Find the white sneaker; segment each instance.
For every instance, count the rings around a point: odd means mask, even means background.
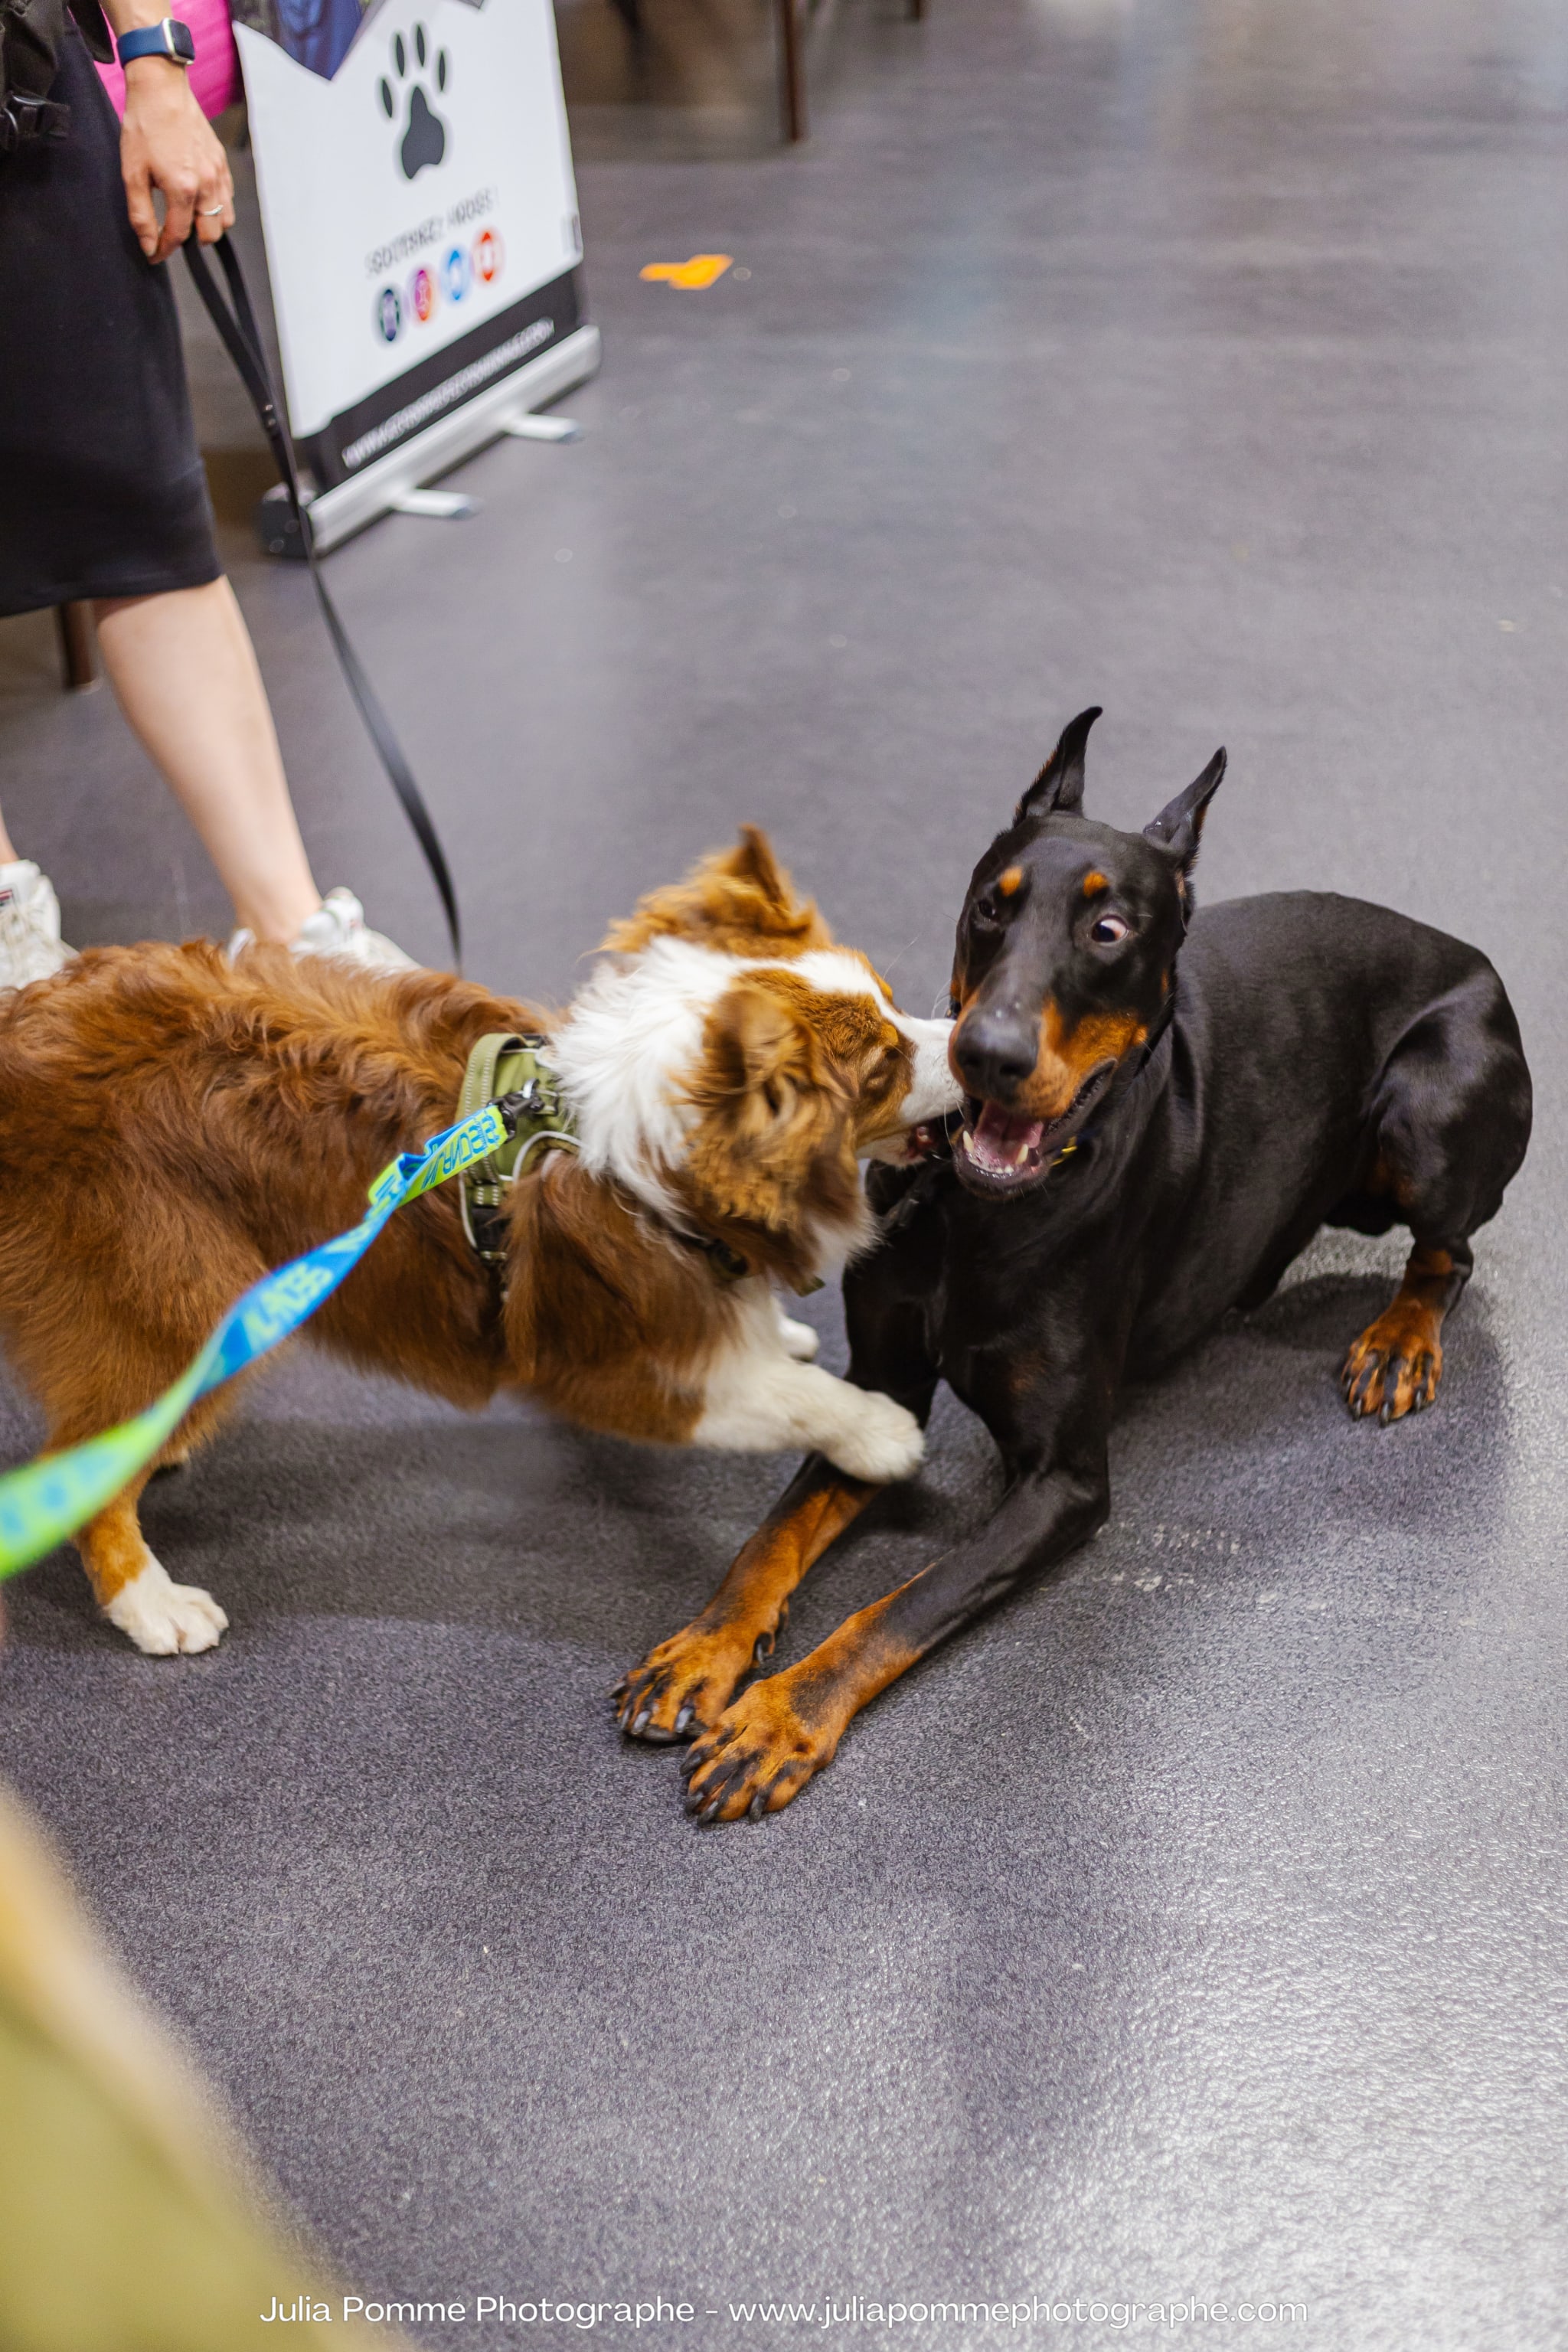
[[[0,866],[0,990],[13,990],[57,972],[76,952],[60,940],[60,910],[54,888],[34,861],[19,860]]]
[[[389,970],[416,969],[414,960],[389,939],[366,926],[362,904],[353,892],[340,886],[327,894],[321,908],[303,925],[289,947],[294,956],[331,956],[364,968]],[[239,929],[230,938],[226,954],[231,963],[255,940],[249,929]]]
[[[390,939],[366,927],[362,903],[353,892],[341,886],[328,892],[320,909],[304,924],[290,947],[295,956],[321,955],[337,957],[363,967],[400,970],[416,970],[415,961]]]

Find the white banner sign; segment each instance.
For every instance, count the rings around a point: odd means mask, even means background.
[[[571,334],[582,324],[581,240],[551,0],[374,0],[362,17],[352,0],[274,0],[266,15],[276,37],[237,25],[291,432],[323,490],[343,482]]]

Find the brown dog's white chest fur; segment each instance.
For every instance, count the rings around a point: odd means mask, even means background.
[[[777,1314],[769,1278],[799,1287],[834,1274],[872,1237],[858,1160],[952,1107],[943,1024],[899,1015],[864,961],[839,949],[812,949],[787,962],[716,953],[691,940],[658,938],[628,962],[592,981],[554,1034],[551,1056],[577,1117],[582,1156],[574,1165],[556,1165],[514,1205],[508,1340],[520,1374],[599,1426],[733,1449],[819,1448],[856,1476],[907,1476],[921,1458],[920,1433],[903,1409],[849,1387],[804,1362],[811,1335]],[[584,1302],[572,1272],[594,1248],[580,1219],[565,1252],[560,1227],[584,1187],[607,1184],[646,1212],[640,1240],[623,1228],[613,1247],[623,1268],[629,1250],[651,1286],[634,1349],[601,1320],[608,1376],[595,1393],[579,1339]],[[715,1287],[710,1263],[669,1239],[681,1232],[719,1238],[752,1269],[744,1281]]]

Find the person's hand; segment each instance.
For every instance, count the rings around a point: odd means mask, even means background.
[[[121,169],[132,227],[147,258],[160,263],[187,239],[194,220],[199,242],[212,244],[235,220],[232,181],[223,147],[198,106],[183,67],[157,56],[133,59],[125,68],[126,96],[121,146]],[[152,200],[154,188],[164,194],[165,215],[161,231]]]

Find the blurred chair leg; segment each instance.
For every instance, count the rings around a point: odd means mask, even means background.
[[[798,0],[778,0],[782,105],[784,136],[788,143],[798,143],[808,136],[803,54]]]
[[[71,601],[55,607],[65,686],[70,690],[92,686],[98,676],[95,637],[90,603]]]

